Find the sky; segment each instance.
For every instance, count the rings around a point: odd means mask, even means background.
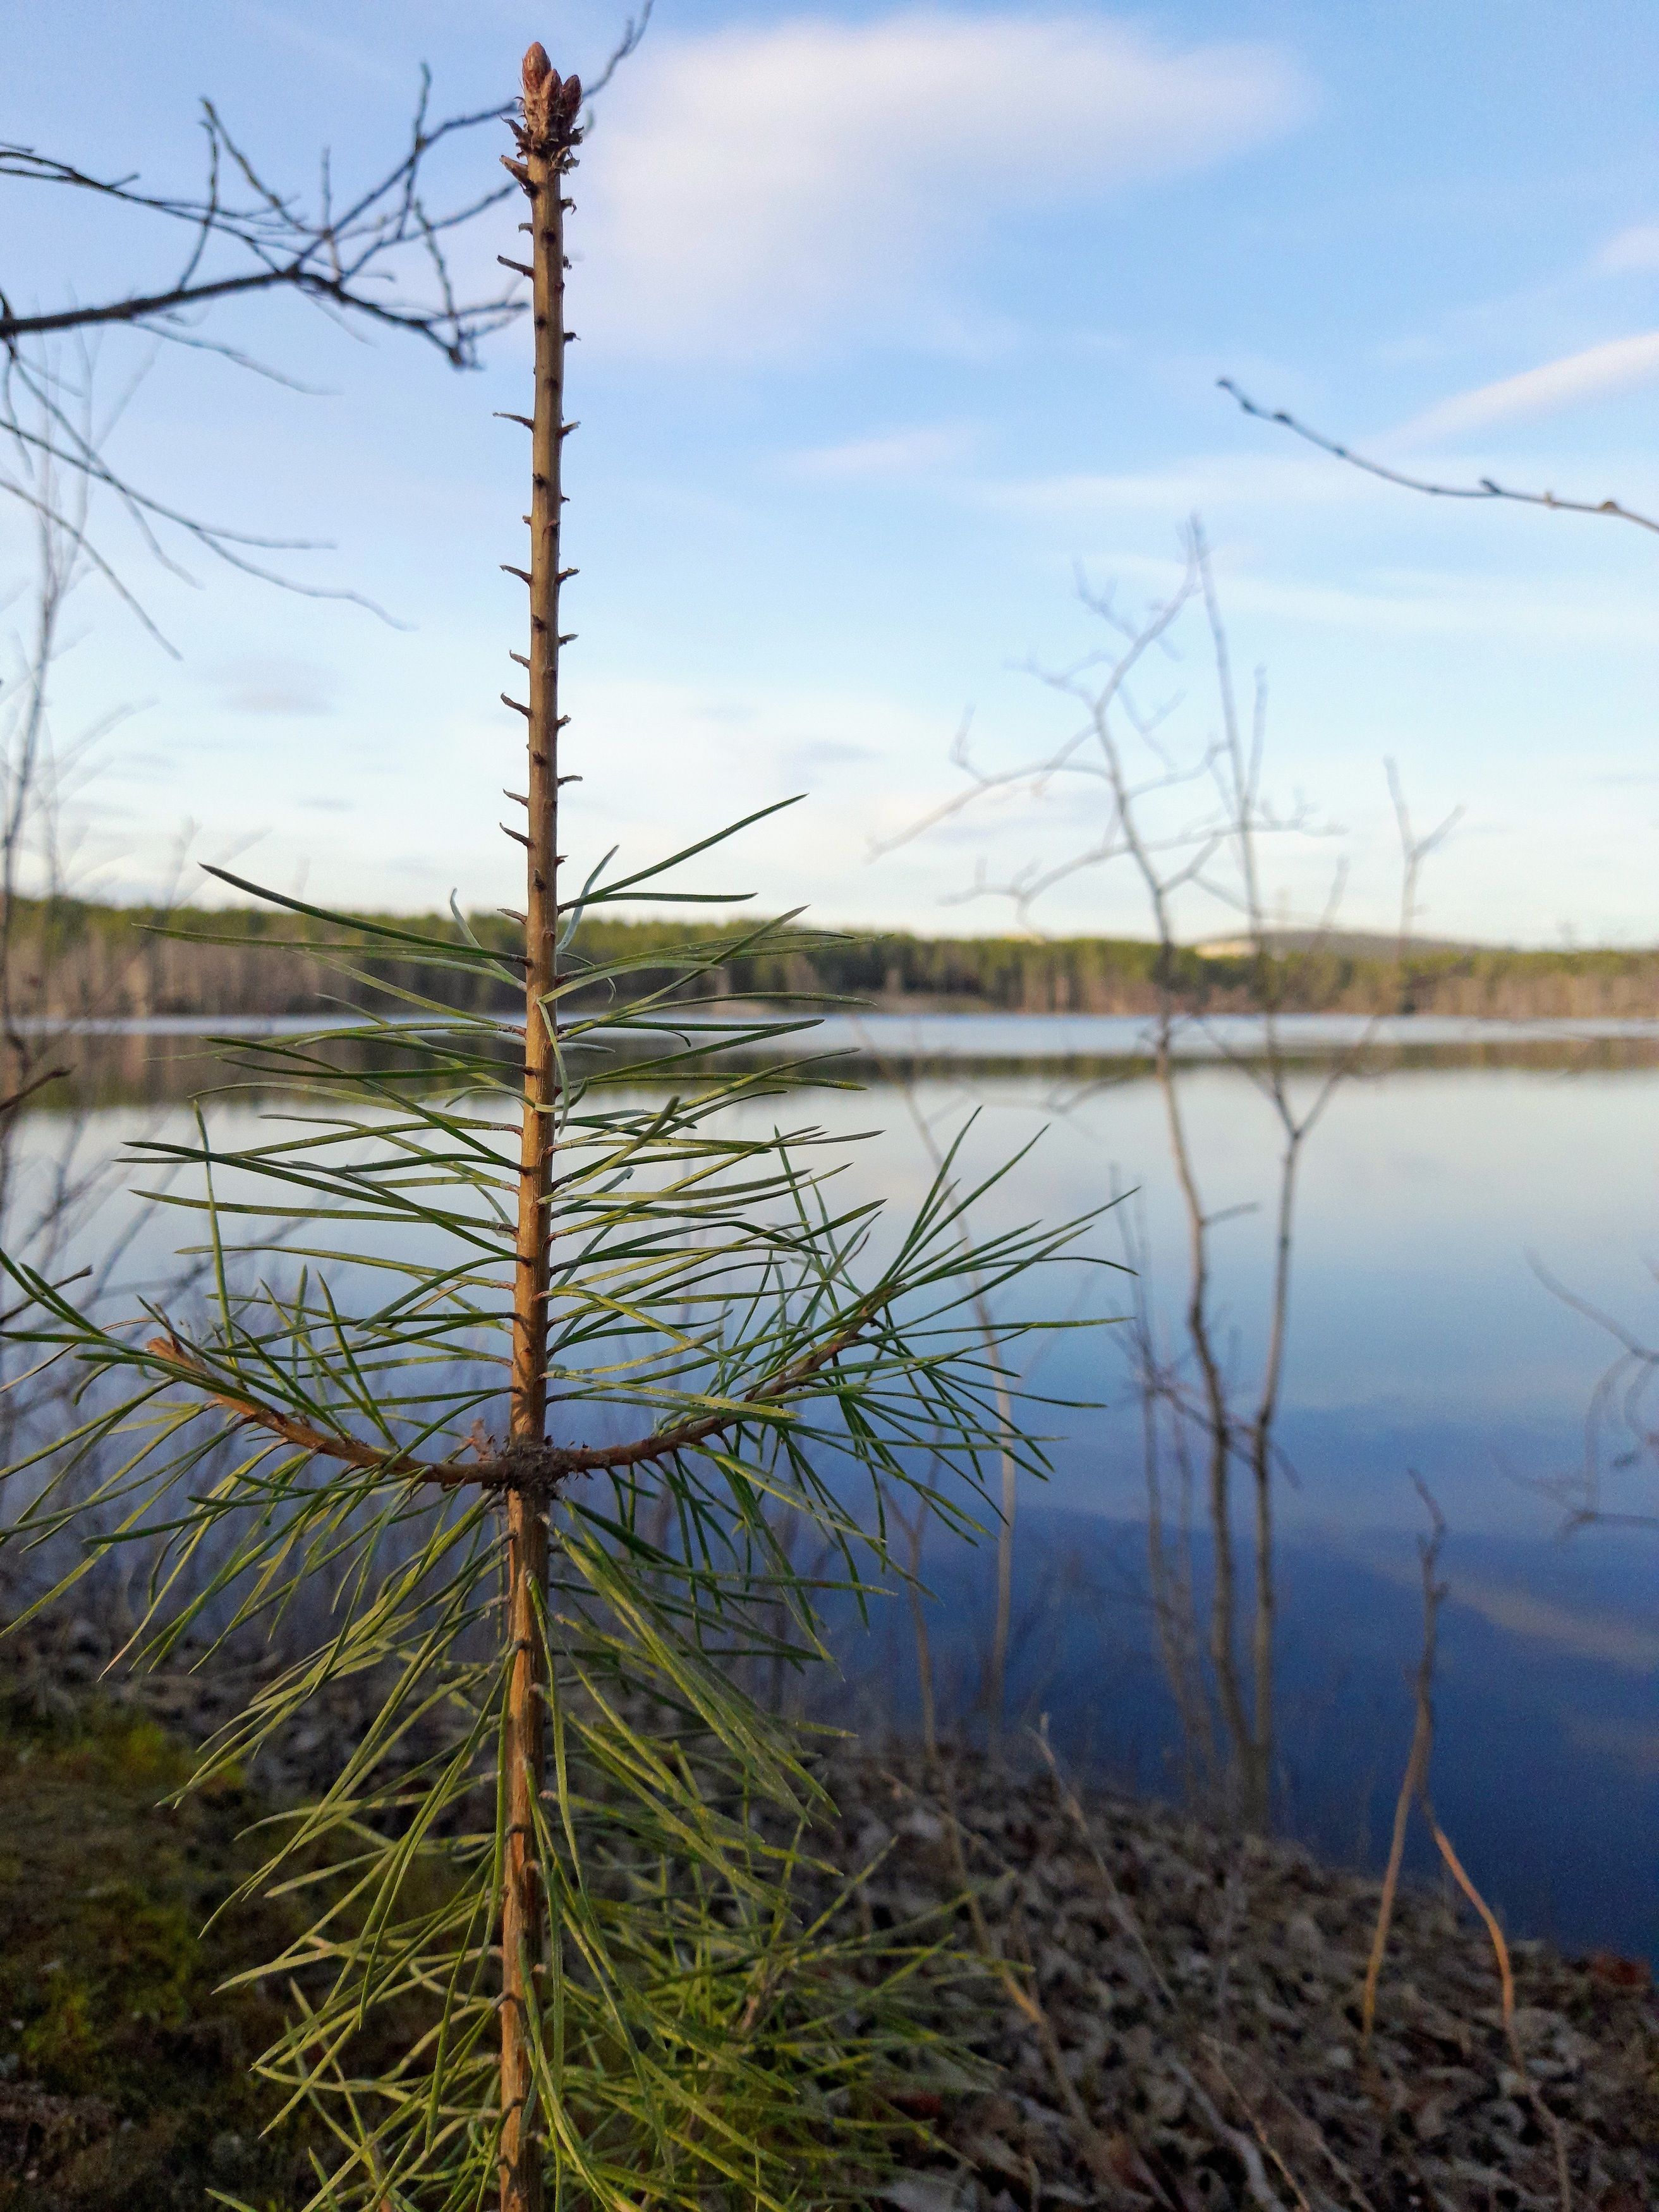
[[[1659,509],[1659,15],[1638,3],[1187,0],[1157,8],[660,3],[647,37],[599,101],[574,188],[570,476],[572,854],[652,860],[773,798],[805,795],[698,876],[830,923],[996,932],[1021,920],[1006,888],[1086,854],[1102,836],[1099,784],[1080,775],[994,790],[915,836],[906,834],[967,787],[953,747],[991,775],[1052,756],[1082,725],[1079,700],[1054,681],[1136,627],[1181,577],[1182,533],[1200,516],[1243,712],[1264,701],[1267,903],[1277,918],[1386,925],[1401,896],[1389,758],[1420,828],[1462,811],[1422,878],[1419,925],[1432,935],[1538,944],[1655,941],[1659,537],[1617,521],[1425,498],[1368,479],[1239,412],[1218,377],[1397,468]],[[190,513],[328,549],[282,556],[291,574],[383,608],[289,594],[191,552],[172,574],[105,507],[98,538],[170,649],[94,581],[77,592],[52,700],[73,875],[88,893],[135,897],[204,860],[320,902],[411,908],[514,903],[514,852],[496,830],[523,729],[497,700],[521,641],[522,433],[494,415],[527,404],[527,337],[509,330],[463,375],[417,343],[343,329],[299,301],[274,298],[222,311],[197,331],[281,372],[278,382],[204,349],[108,335],[94,365],[113,458],[130,477]],[[530,37],[590,74],[616,41],[623,10],[317,0],[1,1],[0,138],[179,191],[199,176],[196,101],[206,95],[283,187],[309,190],[325,147],[338,185],[377,173],[401,143],[422,61],[441,113],[504,100]],[[167,275],[174,240],[35,185],[0,182],[0,285],[20,307],[101,297]],[[1212,652],[1192,609],[1136,675],[1130,702],[1176,765],[1200,759],[1221,726]],[[1147,934],[1145,898],[1121,862],[1074,869],[1024,915],[1046,932]],[[32,541],[21,508],[0,500],[0,623],[27,627]],[[459,250],[458,282],[491,287],[520,216],[505,204]],[[1145,801],[1157,835],[1174,840],[1205,817],[1203,789],[1181,782]],[[490,179],[497,146],[481,132],[459,142],[441,181],[463,193]],[[1200,886],[1181,905],[1183,934],[1224,934],[1234,917]]]

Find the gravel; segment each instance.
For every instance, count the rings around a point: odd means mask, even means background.
[[[1509,1941],[1515,2000],[1506,2020],[1494,1945],[1455,1894],[1403,1887],[1395,1905],[1370,2041],[1364,2036],[1360,1999],[1381,1894],[1376,1881],[1322,1867],[1293,1845],[1226,1832],[1147,1803],[1077,1792],[1048,1771],[1004,1772],[972,1753],[847,1747],[825,1770],[841,1817],[822,1847],[842,1875],[870,1868],[857,1909],[867,1927],[943,1932],[964,1971],[941,1978],[933,2002],[960,2066],[936,2062],[896,2100],[933,2138],[884,2191],[897,2212],[1040,2212],[1041,2206],[1160,2207],[1170,2212],[1492,2212],[1499,2208],[1637,2212],[1659,2203],[1659,2009],[1646,1963],[1600,1954],[1574,1960],[1540,1942]],[[198,1741],[239,1711],[268,1671],[258,1666],[129,1677],[101,1675],[108,1650],[94,1625],[73,1621],[1,1645],[11,1696],[69,1709],[94,1685]],[[276,1798],[325,1784],[362,1725],[362,1686],[328,1688],[248,1779]]]
[[[1620,2212],[1659,2204],[1659,2014],[1646,1963],[1603,1955],[1570,1960],[1540,1942],[1510,1942],[1516,2003],[1506,2025],[1494,1944],[1474,1915],[1435,1891],[1403,1888],[1395,1909],[1370,2045],[1362,2037],[1361,1995],[1381,1895],[1377,1881],[1321,1867],[1297,1847],[1221,1831],[1141,1802],[1079,1796],[1043,1771],[1004,1776],[974,1755],[842,1757],[830,1776],[842,1814],[836,1856],[849,1869],[881,1853],[866,1893],[877,1925],[942,1912],[988,1968],[951,1998],[952,2037],[985,2063],[989,2085],[922,2094],[940,2144],[889,2193],[904,2212],[991,2212],[1067,2204],[1394,2212],[1395,2208],[1590,2207]]]

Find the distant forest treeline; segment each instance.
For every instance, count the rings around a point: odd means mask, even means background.
[[[33,1013],[65,1017],[307,1013],[369,1000],[368,991],[331,971],[312,948],[342,933],[302,916],[251,907],[177,913],[59,900],[15,902],[11,920],[12,1003]],[[636,957],[692,939],[732,940],[724,981],[733,996],[823,991],[889,1006],[1037,1012],[1139,1013],[1156,1006],[1158,947],[1144,941],[1110,939],[928,938],[894,932],[833,938],[802,932],[799,948],[755,958],[734,949],[751,924],[592,921],[579,933],[576,951],[589,963]],[[1659,1010],[1659,951],[1421,949],[1401,961],[1344,948],[1340,939],[1322,947],[1283,951],[1256,969],[1249,955],[1181,951],[1172,976],[1181,999],[1194,1010],[1243,1011],[1260,1002],[1264,985],[1286,1010],[1370,1013],[1411,1011],[1517,1018],[1650,1015]],[[377,955],[374,969],[390,982],[449,1005],[476,1004],[487,982],[415,957],[390,963]],[[513,950],[517,929],[497,915],[473,915],[469,921],[482,940]],[[397,917],[399,927],[451,935],[450,916]],[[664,980],[647,964],[631,981],[641,990]]]

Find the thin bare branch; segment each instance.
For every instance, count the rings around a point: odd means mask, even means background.
[[[459,290],[447,254],[455,239],[514,191],[512,181],[434,203],[427,189],[438,149],[508,119],[513,110],[496,106],[429,121],[430,76],[423,67],[404,149],[357,191],[342,199],[326,149],[313,195],[277,187],[210,100],[201,102],[204,173],[198,191],[177,195],[143,190],[135,173],[103,173],[20,143],[0,143],[0,183],[67,193],[184,236],[180,261],[159,281],[98,299],[72,298],[26,313],[0,284],[0,434],[24,449],[39,442],[30,414],[51,409],[56,374],[44,350],[67,336],[136,330],[162,343],[216,353],[235,367],[303,392],[307,386],[258,355],[203,334],[202,321],[233,301],[281,294],[301,298],[361,336],[384,331],[432,346],[457,370],[479,367],[484,342],[528,311],[522,287]],[[348,601],[384,612],[356,592],[305,582],[257,558],[258,551],[316,550],[250,534],[181,511],[125,474],[109,459],[101,436],[78,441],[74,423],[60,416],[49,434],[65,465],[82,468],[112,496],[155,558],[190,581],[156,533],[177,531],[189,544],[244,573],[307,596]],[[654,1],[647,0],[585,96],[590,103],[644,39]],[[106,578],[155,637],[167,643],[134,595],[100,556]],[[28,499],[27,484],[0,477],[0,489]]]
[[[1528,505],[1565,513],[1602,516],[1624,520],[1650,532],[1659,533],[1659,522],[1610,498],[1599,501],[1564,498],[1550,491],[1537,492],[1502,485],[1489,478],[1481,478],[1474,485],[1454,485],[1421,478],[1366,458],[1307,426],[1285,410],[1267,410],[1251,400],[1229,377],[1218,379],[1218,386],[1230,394],[1247,416],[1285,428],[1326,453],[1382,481],[1432,496],[1468,501],[1504,501]]]
[[[1437,1503],[1415,1473],[1412,1477],[1431,1518],[1431,1534],[1419,1543],[1423,1600],[1423,1641],[1416,1678],[1413,1735],[1395,1809],[1391,1838],[1361,1998],[1361,2054],[1369,2052],[1374,2029],[1377,1990],[1386,1950],[1403,1859],[1404,1846],[1411,1808],[1425,1790],[1433,1742],[1434,1722],[1432,1695],[1436,1671],[1438,1615],[1447,1589],[1437,1578],[1437,1565],[1447,1528]]]

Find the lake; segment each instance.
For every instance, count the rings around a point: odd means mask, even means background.
[[[1619,1346],[1587,1305],[1644,1340],[1659,1330],[1659,1024],[1454,1024],[1407,1019],[1385,1025],[1307,1142],[1297,1219],[1280,1442],[1278,1789],[1285,1824],[1329,1856],[1375,1864],[1385,1839],[1410,1732],[1421,1615],[1416,1542],[1426,1518],[1412,1476],[1428,1486],[1447,1521],[1433,1790],[1437,1809],[1474,1876],[1516,1931],[1553,1936],[1571,1948],[1659,1953],[1659,1533],[1653,1464],[1621,1436],[1608,1446],[1604,1509],[1625,1519],[1565,1529],[1585,1462],[1587,1414]],[[1107,1018],[889,1016],[826,1024],[826,1041],[849,1049],[862,1089],[816,1091],[794,1114],[834,1131],[882,1133],[854,1150],[849,1183],[904,1206],[931,1177],[930,1151],[972,1121],[963,1157],[970,1170],[1033,1148],[985,1202],[986,1224],[1109,1208],[1089,1237],[1095,1265],[1056,1271],[1035,1292],[1049,1318],[1127,1314],[1136,1291],[1120,1266],[1132,1249],[1155,1325],[1175,1344],[1185,1293],[1186,1231],[1143,1024]],[[1018,1499],[1009,1734],[1048,1714],[1054,1743],[1078,1771],[1178,1796],[1182,1742],[1149,1604],[1142,1421],[1120,1324],[1043,1339],[1032,1387],[1083,1404],[1047,1413],[1054,1474]],[[1277,1130],[1248,1067],[1260,1037],[1246,1020],[1188,1030],[1180,1082],[1211,1228],[1220,1340],[1233,1371],[1247,1379],[1261,1358]],[[25,1198],[69,1161],[98,1199],[75,1241],[88,1251],[131,1234],[124,1267],[132,1281],[165,1279],[179,1217],[153,1219],[99,1173],[128,1140],[180,1125],[179,1097],[205,1079],[201,1038],[148,1024],[101,1043],[78,1111],[39,1107],[24,1120]],[[933,1536],[923,1561],[943,1712],[973,1724],[988,1635],[992,1560]],[[870,1727],[915,1723],[915,1658],[908,1607],[895,1601],[848,1650],[844,1708]],[[1293,1027],[1292,1094],[1308,1098],[1352,1028],[1312,1018]],[[263,1109],[247,1099],[213,1108],[234,1138]],[[1212,1568],[1209,1545],[1195,1534],[1192,1569],[1201,1589]]]

